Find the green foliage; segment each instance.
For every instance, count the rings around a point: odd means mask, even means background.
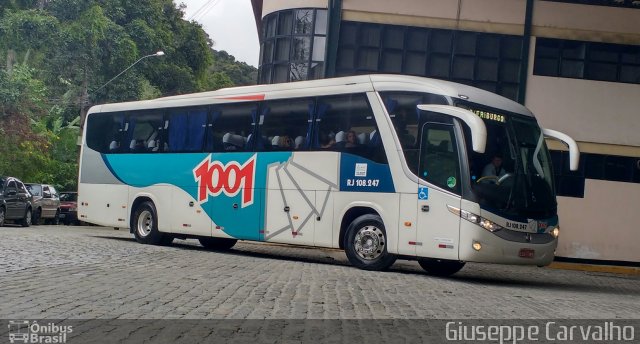
[[[199,23],[184,20],[184,7],[178,6],[171,0],[0,0],[0,58],[7,63],[0,64],[0,175],[13,175],[27,182],[41,182],[54,184],[60,188],[72,190],[76,188],[79,151],[77,144],[83,115],[90,106],[95,104],[153,98],[255,83],[258,70],[246,64],[237,62],[233,56],[212,49],[213,44]],[[164,51],[166,56],[143,58],[160,50]]]
[[[62,110],[58,105],[46,110],[46,98],[48,91],[43,82],[35,78],[33,69],[23,65],[17,65],[10,74],[5,71],[0,71],[0,98],[2,106],[2,114],[0,118],[0,175],[12,175],[28,182],[40,182],[53,183],[60,187],[75,187],[77,176],[77,164],[78,148],[75,144],[79,131],[77,120],[65,123]]]
[[[3,37],[0,43],[5,49],[8,48],[25,51],[29,49],[40,49],[51,43],[52,34],[56,34],[58,22],[56,18],[37,10],[24,10],[22,11],[6,11],[0,21],[0,37]]]
[[[44,108],[44,100],[46,92],[46,87],[42,81],[34,78],[34,69],[24,66],[16,66],[10,75],[7,71],[0,71],[0,117],[7,116],[13,114],[25,113],[35,115],[41,114]]]
[[[215,72],[212,74],[210,74],[206,81],[205,88],[209,90],[216,90],[221,88],[225,88],[234,86],[233,82],[225,72]]]
[[[228,76],[232,83],[239,86],[244,85],[251,85],[256,84],[257,80],[258,70],[254,67],[243,62],[236,61],[234,57],[225,51],[219,51],[213,50],[214,62],[210,68],[210,73],[214,74],[221,72]]]

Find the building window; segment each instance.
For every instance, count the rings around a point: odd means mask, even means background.
[[[630,183],[640,183],[640,158],[636,157],[597,154],[593,153],[581,153],[579,167],[577,171],[570,171],[569,164],[570,156],[568,152],[564,151],[550,151],[551,155],[555,177],[557,196],[584,198],[585,179],[612,181]]]
[[[324,78],[327,25],[327,10],[310,8],[286,10],[272,13],[264,17],[262,30],[263,36],[259,74],[259,82],[265,84]]]
[[[640,46],[567,40],[544,38],[537,38],[536,45],[534,75],[583,79],[601,81],[640,84]]]
[[[336,71],[339,76],[374,73],[396,73],[445,79],[478,87],[516,100],[518,96],[519,74],[521,59],[522,38],[518,36],[424,28],[344,21],[341,25]]]

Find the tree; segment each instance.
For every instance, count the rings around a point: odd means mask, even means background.
[[[76,183],[78,148],[76,144],[83,116],[92,104],[156,98],[162,96],[194,92],[238,85],[255,83],[257,72],[253,67],[238,62],[225,52],[214,58],[213,43],[199,23],[184,20],[184,7],[175,5],[172,0],[0,0],[0,57],[7,60],[0,62],[0,174],[14,175],[27,181],[51,183],[71,190]],[[117,75],[142,57],[163,50],[166,55],[161,58],[144,59],[121,75]],[[118,77],[101,89],[114,75]]]
[[[209,73],[214,75],[221,72],[228,76],[234,85],[251,85],[256,84],[257,80],[258,70],[254,67],[242,62],[236,61],[234,57],[223,50],[219,51],[213,50],[214,59],[213,63],[209,69]]]
[[[45,112],[45,101],[46,89],[43,83],[33,77],[33,69],[18,64],[10,75],[7,71],[0,71],[0,120],[0,168],[0,174],[8,174],[17,176],[28,180],[31,171],[41,171],[44,167],[45,156],[49,144],[46,136],[40,135],[33,131],[32,123],[43,116]]]

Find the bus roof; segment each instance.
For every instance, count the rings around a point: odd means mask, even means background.
[[[88,113],[101,112],[108,112],[205,105],[238,101],[250,101],[337,94],[374,91],[405,91],[427,92],[444,95],[452,99],[463,99],[467,101],[532,117],[534,116],[527,108],[516,102],[496,94],[474,87],[452,82],[436,79],[414,76],[383,74],[364,75],[273,84],[236,87],[204,92],[165,97],[151,100],[96,105],[90,109]]]

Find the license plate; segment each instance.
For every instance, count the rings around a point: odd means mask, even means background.
[[[59,214],[59,218],[65,218],[66,215],[64,214]]]
[[[524,249],[520,249],[519,253],[519,257],[524,258],[534,258],[535,250],[526,248],[522,248]]]

